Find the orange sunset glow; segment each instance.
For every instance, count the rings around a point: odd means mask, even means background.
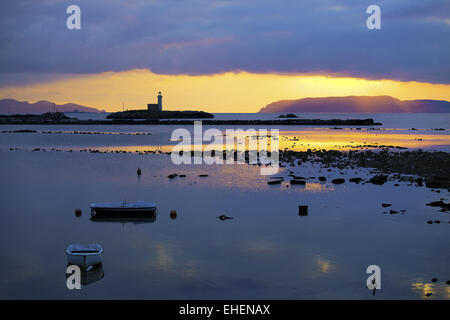
[[[274,101],[310,97],[363,95],[389,95],[401,100],[424,99],[450,100],[450,85],[411,81],[407,82],[388,80],[373,80],[345,77],[334,77],[322,75],[255,73],[242,72],[192,76],[188,75],[159,75],[145,69],[138,69],[129,71],[74,75],[57,80],[20,86],[0,87],[0,97],[31,101],[48,100],[60,104],[71,102],[112,112],[122,110],[122,102],[126,109],[144,109],[148,103],[153,103],[159,90],[163,92],[166,110],[188,109],[212,112],[235,113],[241,112],[245,113],[258,112],[261,108]]]

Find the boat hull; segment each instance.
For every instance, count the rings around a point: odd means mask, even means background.
[[[85,268],[89,266],[94,266],[101,263],[101,253],[99,253],[95,255],[77,255],[67,254],[67,258],[68,264],[72,265],[76,265]]]
[[[135,218],[153,216],[156,214],[156,204],[152,203],[142,202],[137,202],[135,203],[131,203],[113,204],[115,203],[107,204],[91,204],[91,216],[107,218],[110,217],[121,217],[125,218],[130,217],[137,217]]]

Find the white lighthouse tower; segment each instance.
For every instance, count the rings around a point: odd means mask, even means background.
[[[161,113],[162,110],[162,95],[160,91],[158,94],[158,108]]]

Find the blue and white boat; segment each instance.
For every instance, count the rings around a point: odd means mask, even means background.
[[[101,263],[101,255],[103,252],[103,247],[99,244],[90,244],[86,245],[76,244],[70,244],[66,250],[67,257],[69,265],[75,265],[86,268],[90,266],[94,266]]]

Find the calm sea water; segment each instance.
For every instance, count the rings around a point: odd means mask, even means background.
[[[273,186],[267,185],[269,177],[261,175],[259,167],[246,165],[174,165],[166,154],[146,155],[135,153],[91,153],[78,151],[87,148],[115,147],[129,151],[139,147],[148,148],[167,145],[174,126],[33,126],[37,133],[0,133],[0,172],[1,258],[0,298],[63,299],[85,298],[189,299],[450,299],[450,286],[444,283],[450,279],[450,215],[424,204],[443,198],[448,200],[450,192],[443,190],[439,193],[404,182],[397,186],[390,180],[383,186],[348,183],[333,185],[330,180],[337,177],[371,177],[369,169],[328,170],[312,164],[285,168],[278,174],[287,178],[290,169],[300,176],[311,177],[305,186],[289,187],[287,182]],[[417,116],[414,124],[404,125],[388,126],[397,129],[414,127],[427,130],[385,130],[373,138],[368,131],[334,130],[327,128],[283,128],[287,137],[302,136],[305,143],[313,145],[325,137],[337,143],[345,136],[345,144],[360,137],[390,141],[400,134],[398,142],[426,143],[415,138],[426,135],[442,144],[431,144],[433,149],[448,150],[448,131],[428,130],[435,127],[448,128],[437,115],[430,115],[426,121]],[[72,243],[100,243],[105,249],[100,267],[86,275],[88,283],[79,290],[67,290],[65,248]],[[159,207],[155,221],[90,221],[89,203],[123,201],[155,201]],[[382,273],[382,287],[374,297],[366,287],[366,268],[373,264],[379,265]],[[386,215],[380,203],[391,203],[394,210],[406,210],[405,214]],[[298,205],[309,205],[309,216],[298,216]],[[29,128],[24,126],[1,126],[0,131]],[[167,179],[170,173],[186,174],[186,178]],[[72,134],[76,130],[111,134]],[[216,219],[221,213],[234,218],[226,221]],[[169,218],[169,210],[178,210],[177,219]],[[83,211],[81,218],[74,215],[76,207]],[[318,182],[318,175],[326,176],[327,182]],[[427,224],[428,220],[440,220],[439,224]],[[142,177],[135,175],[138,167],[142,169]],[[149,131],[151,135],[134,134]]]

